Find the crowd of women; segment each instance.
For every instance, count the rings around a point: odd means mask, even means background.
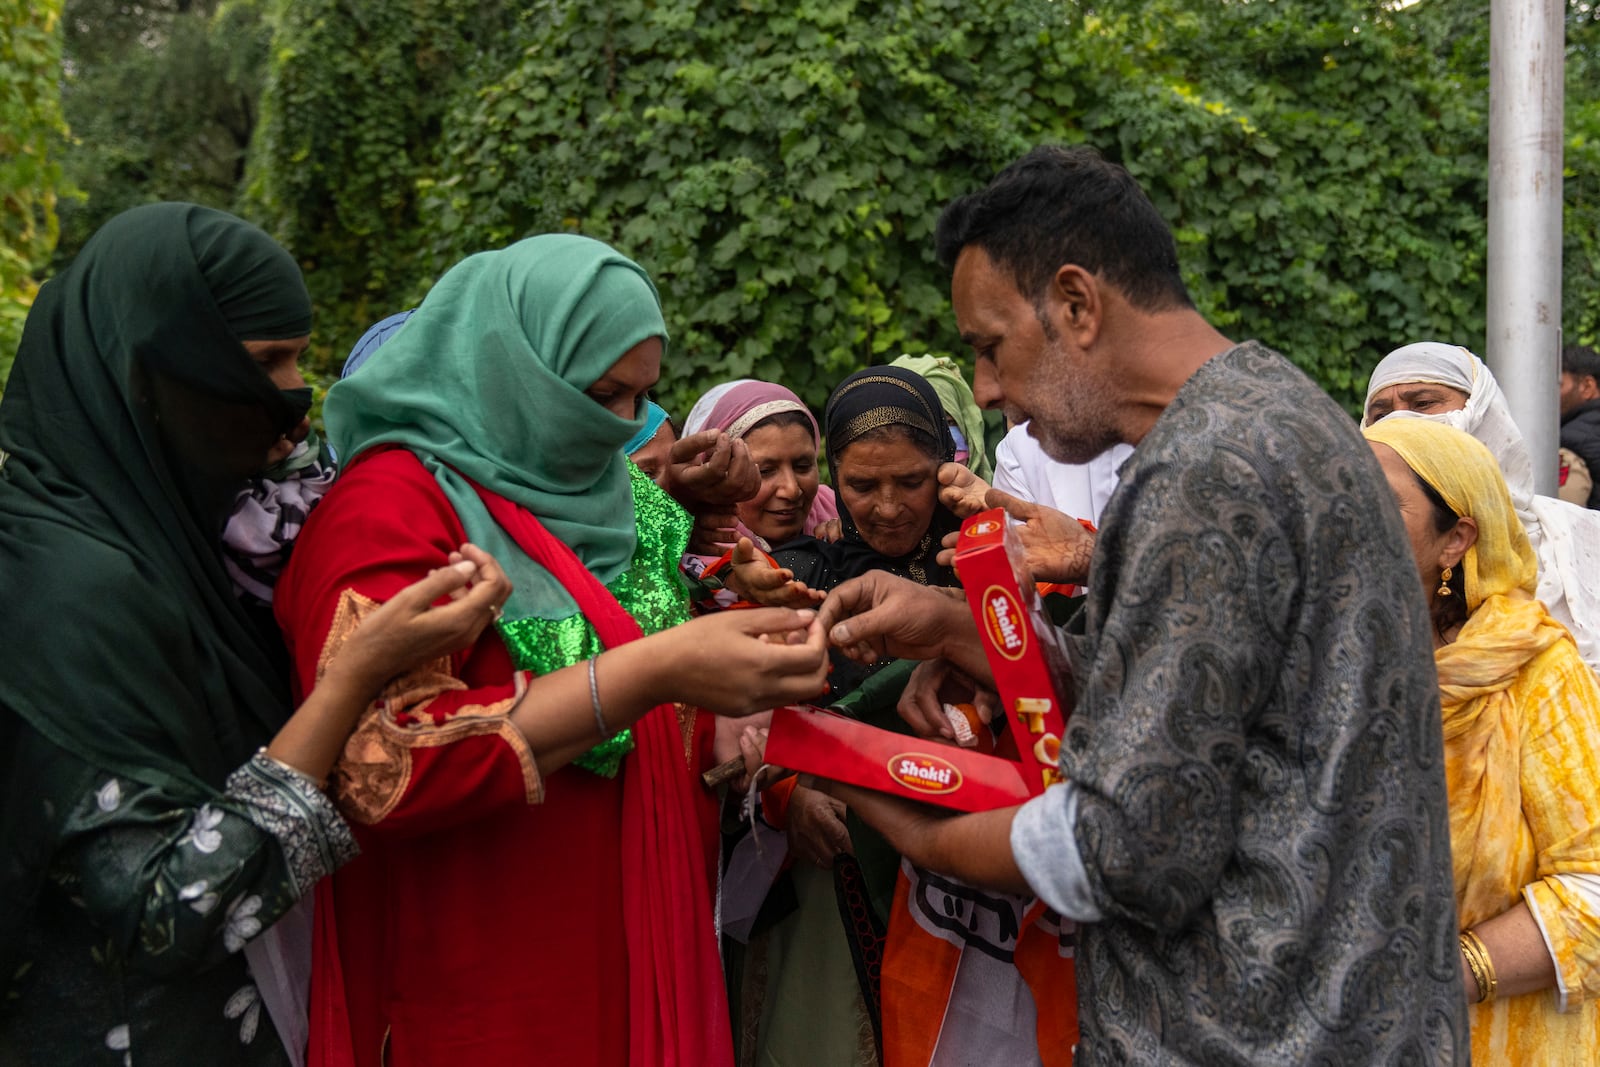
[[[680,426],[647,397],[671,348],[658,293],[642,268],[597,240],[549,234],[465,259],[413,311],[374,326],[327,395],[318,436],[296,362],[310,339],[311,305],[294,259],[257,228],[216,210],[165,203],[119,215],[38,295],[0,409],[0,760],[3,764],[0,1061],[21,1064],[1066,1064],[1076,1035],[1070,925],[1029,898],[990,894],[907,863],[819,783],[759,780],[712,789],[705,772],[759,757],[761,715],[789,702],[831,705],[871,724],[971,745],[1003,727],[980,696],[970,717],[942,714],[947,678],[911,662],[860,663],[829,648],[811,609],[837,584],[874,569],[933,586],[957,586],[944,538],[985,504],[1008,504],[1043,552],[1046,508],[1093,524],[1113,492],[1124,445],[1079,468],[1049,462],[1026,432],[981,409],[950,359],[912,356],[850,374],[832,390],[821,421],[783,384],[742,379],[709,389]],[[1363,425],[1393,490],[1434,620],[1464,986],[1479,1063],[1595,1063],[1600,1043],[1600,515],[1533,494],[1531,462],[1491,375],[1466,349],[1428,342],[1396,349],[1373,372]],[[1064,617],[1074,590],[1047,598]]]

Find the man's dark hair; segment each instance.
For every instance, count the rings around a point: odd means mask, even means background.
[[[1038,303],[1061,265],[1075,264],[1113,284],[1140,310],[1159,311],[1194,306],[1179,272],[1175,242],[1169,227],[1128,171],[1086,147],[1038,146],[1003,170],[986,188],[954,200],[942,212],[935,235],[939,260],[949,269],[966,246],[979,246],[999,268],[1009,273],[1021,294]]]
[[[1593,377],[1600,386],[1600,353],[1588,346],[1576,344],[1564,346],[1561,355],[1561,371],[1579,377]]]

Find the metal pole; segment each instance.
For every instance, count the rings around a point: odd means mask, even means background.
[[[1501,384],[1512,415],[1524,435],[1533,464],[1536,493],[1554,495],[1557,480],[1559,351],[1561,338],[1562,200],[1565,0],[1492,0],[1490,36],[1490,97],[1486,360]]]

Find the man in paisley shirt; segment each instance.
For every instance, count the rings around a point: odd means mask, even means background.
[[[956,322],[977,356],[977,398],[1022,421],[1054,460],[1080,464],[1123,441],[1135,446],[1094,536],[1051,512],[1016,505],[1037,579],[1086,583],[1086,604],[1065,635],[1076,701],[1059,757],[1068,781],[1019,807],[956,817],[862,790],[830,786],[917,864],[999,890],[1034,892],[1078,926],[1079,1064],[1272,1064],[1467,1063],[1468,1053],[1458,961],[1438,703],[1427,618],[1398,514],[1381,472],[1350,418],[1283,357],[1255,342],[1232,344],[1197,313],[1182,282],[1171,231],[1127,172],[1086,149],[1038,148],[944,211],[937,234],[941,258],[952,267]],[[832,639],[854,656],[942,657],[978,680],[993,679],[965,602],[882,575],[868,575],[838,589],[821,610]]]

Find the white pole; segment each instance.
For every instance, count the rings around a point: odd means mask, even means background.
[[[1565,0],[1492,0],[1490,36],[1490,101],[1486,359],[1505,392],[1511,413],[1524,435],[1534,467],[1535,491],[1553,496],[1557,480],[1559,352],[1561,341],[1562,201]]]

